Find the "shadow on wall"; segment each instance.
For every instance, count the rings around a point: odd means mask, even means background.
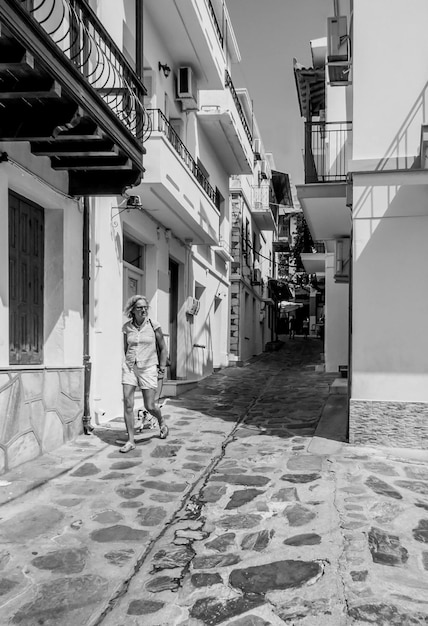
[[[354,204],[352,210],[354,229],[353,290],[353,309],[358,311],[358,317],[354,317],[353,335],[359,337],[353,349],[358,355],[357,369],[367,372],[399,372],[403,374],[428,374],[428,364],[426,357],[428,350],[428,333],[424,332],[428,316],[428,297],[420,287],[428,281],[428,251],[426,245],[426,233],[428,229],[428,185],[397,185],[396,169],[420,169],[421,163],[420,146],[415,147],[415,154],[408,154],[410,137],[420,133],[421,125],[428,123],[428,86],[427,82],[397,132],[386,152],[375,168],[376,172],[390,172],[396,178],[393,184],[360,174],[358,178],[365,187],[360,190],[354,184]],[[413,306],[416,293],[418,297],[417,306]]]
[[[426,328],[428,317],[428,291],[420,287],[428,283],[428,249],[426,245],[426,234],[428,230],[428,185],[388,186],[377,182],[370,188],[365,188],[363,194],[354,209],[353,311],[354,319],[353,334],[355,338],[353,350],[356,371],[384,373],[419,374],[428,375],[428,335]]]
[[[390,169],[416,169],[421,167],[421,160],[419,152],[420,145],[415,146],[415,150],[414,154],[408,154],[409,151],[410,133],[420,137],[421,126],[428,123],[428,82],[427,82],[397,132],[386,152],[384,156],[380,160],[374,171],[384,171]]]

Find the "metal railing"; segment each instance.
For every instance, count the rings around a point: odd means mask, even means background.
[[[150,119],[152,130],[163,133],[171,145],[180,157],[186,166],[196,179],[199,184],[219,211],[219,195],[210,184],[207,178],[190,153],[166,117],[160,109],[147,109],[147,113]]]
[[[231,247],[228,241],[227,242],[224,238],[220,237],[219,242],[219,247],[223,248],[230,256],[231,254]]]
[[[305,127],[305,183],[326,182],[341,182],[346,181],[348,162],[350,155],[350,143],[352,132],[352,122],[306,122]]]
[[[211,0],[205,0],[206,2],[207,7],[210,13],[213,23],[215,29],[221,46],[223,49],[224,42],[224,38],[222,32],[218,23],[217,17],[212,4]]]
[[[146,90],[142,82],[95,14],[84,0],[39,0],[35,1],[17,0],[22,8],[28,12],[35,21],[58,47],[94,90],[98,93],[127,130],[140,142],[144,142],[151,133],[150,122],[143,105],[143,98]]]
[[[312,246],[315,253],[325,253],[325,243],[322,241],[314,241]]]
[[[230,75],[226,69],[225,74],[225,86],[229,88],[243,126],[248,139],[252,147],[252,133],[249,127],[246,119],[238,96],[235,89]]]
[[[253,200],[254,212],[261,211],[270,211],[272,215],[273,220],[277,223],[278,213],[278,208],[274,203],[270,202],[270,188],[268,184],[263,184],[260,186],[253,186]]]

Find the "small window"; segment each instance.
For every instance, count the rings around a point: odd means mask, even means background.
[[[123,242],[123,260],[129,264],[141,270],[144,270],[144,247],[132,239],[125,235]]]

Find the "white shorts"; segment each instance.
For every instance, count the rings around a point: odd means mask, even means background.
[[[122,384],[126,384],[143,389],[157,389],[158,379],[158,369],[156,364],[145,368],[139,368],[136,363],[131,369],[125,362],[122,367]]]

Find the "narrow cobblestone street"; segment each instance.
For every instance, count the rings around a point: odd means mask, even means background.
[[[286,341],[280,351],[265,353],[242,368],[231,368],[215,373],[187,394],[167,401],[164,410],[170,430],[168,440],[160,441],[157,430],[146,433],[134,452],[122,456],[116,441],[123,433],[123,421],[112,422],[48,455],[1,476],[0,567],[1,624],[37,625],[182,626],[226,624],[232,626],[304,625],[323,626],[361,624],[394,625],[428,624],[428,491],[428,454],[402,450],[358,448],[322,437],[321,421],[328,424],[328,403],[333,376],[319,370],[321,345],[317,339]]]

